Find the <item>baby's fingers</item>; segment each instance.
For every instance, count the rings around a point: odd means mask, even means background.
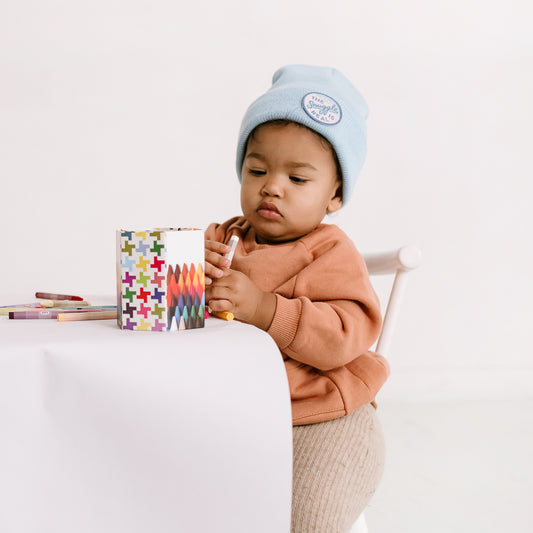
[[[223,255],[227,253],[231,250],[230,246],[227,245],[217,241],[205,240],[205,247],[206,251],[209,250],[209,251],[218,253],[219,255]]]
[[[222,243],[205,240],[205,266],[206,284],[211,284],[213,278],[218,278],[222,277],[224,273],[223,269],[227,269],[231,263],[229,259],[225,258],[223,254],[227,253],[230,249],[230,247]]]

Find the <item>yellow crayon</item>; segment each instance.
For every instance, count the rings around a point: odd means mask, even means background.
[[[219,318],[223,319],[227,321],[231,321],[235,318],[234,317],[233,313],[226,311],[222,311],[220,312],[211,312],[210,314]]]

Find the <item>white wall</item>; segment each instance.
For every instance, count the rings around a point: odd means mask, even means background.
[[[234,165],[235,142],[241,117],[251,100],[268,88],[273,71],[281,65],[296,62],[335,66],[345,72],[364,94],[370,105],[368,158],[351,203],[333,220],[350,233],[361,251],[372,251],[416,242],[425,253],[425,266],[413,276],[391,356],[393,375],[383,394],[393,397],[529,393],[533,366],[530,340],[533,257],[531,246],[533,179],[531,156],[533,61],[532,6],[527,0],[505,2],[462,0],[435,3],[418,0],[394,1],[238,0],[198,2],[126,0],[3,0],[0,6],[0,151],[2,240],[0,270],[0,292],[31,295],[36,289],[91,294],[114,293],[114,230],[120,227],[139,228],[167,225],[204,226],[240,213]]]

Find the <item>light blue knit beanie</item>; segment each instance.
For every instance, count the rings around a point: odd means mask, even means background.
[[[250,133],[259,125],[272,120],[283,119],[302,124],[326,138],[332,145],[336,153],[341,167],[343,183],[343,207],[351,197],[356,180],[365,160],[366,152],[366,120],[368,113],[368,107],[363,97],[347,78],[340,72],[334,68],[304,65],[289,65],[279,69],[274,73],[271,88],[251,104],[246,112],[241,125],[237,149],[236,165],[239,180],[242,179],[242,166]]]

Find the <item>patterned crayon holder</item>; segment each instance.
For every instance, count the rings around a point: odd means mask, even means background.
[[[138,231],[118,230],[116,234],[117,248],[117,294],[118,324],[121,329],[152,331],[165,331],[200,328],[204,327],[205,315],[204,232],[198,229],[184,228],[157,228],[152,230]]]

